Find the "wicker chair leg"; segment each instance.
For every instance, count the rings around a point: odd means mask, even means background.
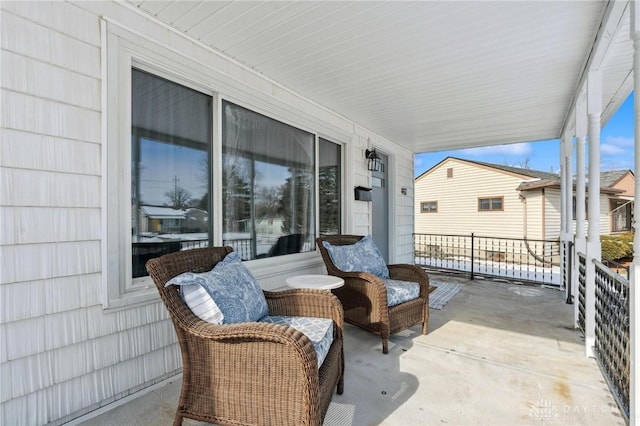
[[[344,390],[344,375],[342,375],[339,380],[337,385],[337,389],[336,391],[338,395],[342,395]]]
[[[422,334],[425,335],[427,334],[428,330],[428,321],[424,321],[426,322],[423,322],[422,330]]]
[[[173,426],[182,426],[183,418],[183,417],[177,414],[176,414],[174,419]]]
[[[383,354],[388,354],[388,337],[387,339],[383,338],[382,341],[383,350]]]

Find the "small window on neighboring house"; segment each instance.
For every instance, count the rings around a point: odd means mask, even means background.
[[[611,200],[610,204],[611,208],[611,222],[612,226],[611,228],[612,232],[626,232],[631,231],[632,217],[632,202],[629,200]]]
[[[503,211],[503,197],[493,197],[491,198],[478,198],[478,211]]]
[[[453,178],[453,168],[448,168],[447,171],[447,178]]]
[[[437,201],[428,201],[426,202],[421,202],[421,213],[437,213]]]

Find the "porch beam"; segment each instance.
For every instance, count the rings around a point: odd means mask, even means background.
[[[634,196],[634,217],[633,221],[634,235],[633,247],[634,255],[630,273],[629,299],[630,333],[630,425],[640,425],[640,393],[637,388],[640,384],[638,380],[638,365],[640,358],[638,351],[638,339],[640,332],[640,321],[636,310],[640,305],[639,300],[638,283],[640,279],[640,158],[640,35],[640,9],[636,0],[631,2],[630,22],[631,37],[633,41],[634,53],[633,60],[634,94],[634,171],[635,175]]]

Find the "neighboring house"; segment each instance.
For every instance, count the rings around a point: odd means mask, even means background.
[[[601,173],[601,186],[621,191],[614,197],[610,197],[610,202],[609,206],[611,214],[610,217],[611,233],[628,232],[632,229],[632,220],[635,180],[635,176],[631,170],[608,171]]]
[[[182,227],[186,219],[186,211],[169,207],[141,206],[139,219],[140,221],[140,232],[161,233],[178,232]]]
[[[557,174],[528,169],[447,157],[415,179],[415,232],[425,234],[474,234],[484,236],[508,238],[548,239],[558,239],[560,232],[560,180]],[[605,234],[629,231],[631,227],[631,203],[635,178],[630,170],[601,172],[600,233]]]

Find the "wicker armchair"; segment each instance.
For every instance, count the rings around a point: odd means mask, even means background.
[[[429,314],[429,277],[423,269],[415,265],[403,264],[387,265],[391,279],[416,282],[420,285],[419,297],[392,307],[388,307],[386,286],[382,279],[373,274],[365,272],[346,272],[339,269],[335,266],[327,250],[321,242],[325,241],[332,245],[348,245],[356,243],[364,237],[355,235],[334,235],[317,238],[316,242],[326,267],[328,274],[344,278],[345,286],[331,291],[340,299],[343,306],[345,321],[381,336],[384,355],[388,353],[388,341],[390,334],[406,329],[417,324],[422,324],[422,333],[427,334]]]
[[[259,424],[264,425],[321,425],[335,390],[342,395],[344,365],[343,342],[343,312],[339,300],[329,292],[309,290],[288,290],[280,292],[264,292],[270,315],[301,316],[331,318],[334,322],[334,340],[322,365],[318,370],[314,346],[305,335],[293,328],[280,325],[254,322],[223,325],[216,325],[203,321],[192,313],[180,296],[176,285],[164,286],[170,279],[184,272],[204,272],[210,270],[231,251],[232,247],[216,247],[182,251],[165,255],[148,261],[147,268],[171,317],[182,353],[183,371],[182,387],[173,425],[181,425],[183,417],[223,425]]]

